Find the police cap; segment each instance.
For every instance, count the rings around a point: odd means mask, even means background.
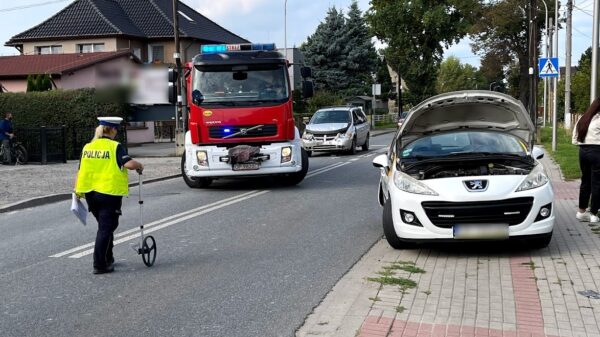
[[[100,125],[114,127],[114,128],[118,128],[122,122],[123,120],[123,118],[119,117],[98,117],[97,119],[99,120],[100,124]]]

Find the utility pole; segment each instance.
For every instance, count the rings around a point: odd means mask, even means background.
[[[184,76],[182,70],[180,49],[179,32],[178,0],[173,0],[173,16],[174,36],[175,50],[174,57],[176,64],[178,76],[177,95],[177,103],[175,116],[176,144],[176,155],[182,155],[184,152],[184,136],[185,132],[182,126],[180,119],[183,119],[183,125],[186,126],[187,122],[183,108],[184,86],[183,88]]]
[[[572,19],[573,1],[569,0],[567,1],[566,44],[565,75],[565,111],[564,115],[565,123],[565,128],[569,130],[571,129],[571,70],[572,36]]]
[[[533,123],[535,129],[537,129],[537,57],[538,59],[537,50],[537,0],[530,0],[529,17],[529,82],[529,101],[528,101],[530,117]]]
[[[597,90],[598,70],[598,45],[599,41],[600,19],[600,0],[594,0],[593,27],[592,44],[591,77],[590,100],[591,104],[598,96]]]
[[[552,145],[552,151],[556,151],[557,146],[556,144],[557,122],[558,102],[557,98],[558,94],[558,76],[553,79],[553,114]],[[553,32],[554,34],[554,40],[553,45],[554,49],[553,53],[553,57],[558,57],[558,37],[559,33],[558,16],[560,1],[556,0],[555,11],[555,28]],[[560,61],[558,67],[559,75],[560,73]]]

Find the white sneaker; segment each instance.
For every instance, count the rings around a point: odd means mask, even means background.
[[[594,215],[590,215],[590,217],[589,222],[592,223],[596,223],[600,222],[600,218],[598,216]]]
[[[591,213],[590,212],[586,210],[585,212],[581,212],[577,211],[576,216],[576,218],[580,221],[585,222],[590,221],[591,215]],[[597,220],[598,218],[594,216]]]

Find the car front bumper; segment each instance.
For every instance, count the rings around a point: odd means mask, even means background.
[[[534,198],[527,214],[522,221],[508,226],[508,238],[541,235],[551,233],[554,227],[555,219],[555,208],[553,204],[554,195],[550,183],[538,188],[520,192],[481,194],[471,193],[469,195],[456,190],[451,190],[439,196],[432,196],[409,193],[399,190],[393,183],[389,188],[389,195],[391,199],[392,215],[395,232],[400,239],[417,241],[426,240],[455,240],[454,231],[454,225],[450,224],[440,225],[439,218],[432,220],[424,208],[423,202],[464,202],[467,195],[472,199],[467,200],[474,203],[481,202],[496,202],[500,203],[509,200],[528,198]],[[409,224],[402,219],[401,211],[413,213],[421,225]],[[542,219],[538,218],[541,208],[551,204],[551,212],[549,216]],[[509,191],[517,189],[507,182],[506,176],[503,183],[505,184],[504,189]],[[503,218],[493,222],[493,224],[504,224]],[[445,178],[451,180],[464,180],[464,176],[460,178]],[[485,226],[491,223],[475,224]],[[461,225],[459,219],[455,225]]]
[[[352,143],[352,138],[331,138],[333,139],[323,140],[318,139],[310,140],[302,139],[302,147],[307,151],[345,151],[351,149]]]

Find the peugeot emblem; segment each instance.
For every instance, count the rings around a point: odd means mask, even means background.
[[[473,192],[482,192],[487,190],[488,186],[488,180],[464,180],[463,183],[468,191]]]

